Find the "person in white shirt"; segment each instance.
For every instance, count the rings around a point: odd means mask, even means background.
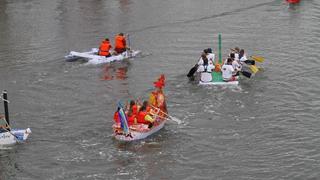
[[[253,60],[248,60],[244,51],[244,49],[241,49],[239,53],[239,59],[241,64],[245,64],[243,63],[250,65],[255,65],[255,61]]]
[[[203,54],[205,54],[207,59],[208,59],[210,65],[210,61],[213,65],[214,64],[215,56],[212,52],[212,49],[210,48],[206,49],[204,49],[203,52]],[[201,57],[198,62],[198,65],[202,65],[203,63],[203,58]]]
[[[206,49],[206,50],[205,54],[206,52],[206,56],[210,63],[211,60],[212,64],[215,64],[215,55],[216,54],[212,53],[212,49],[210,48]]]
[[[212,80],[212,72],[215,67],[212,62],[208,62],[210,61],[208,60],[205,53],[203,53],[201,57],[202,61],[203,59],[203,64],[199,65],[198,70],[197,68],[197,72],[201,73],[200,74],[200,81],[205,82],[211,82]]]
[[[221,69],[222,73],[222,77],[224,81],[228,82],[229,81],[233,81],[237,79],[233,76],[235,72],[235,70],[232,65],[232,61],[234,61],[230,58],[228,58],[227,61],[227,63],[223,65]]]

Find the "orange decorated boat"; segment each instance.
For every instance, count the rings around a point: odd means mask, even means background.
[[[128,119],[129,119],[128,114],[130,107],[125,110],[124,106],[118,103],[118,109],[116,113],[116,117],[115,122],[112,127],[113,129],[113,137],[120,141],[131,141],[143,139],[157,132],[163,128],[167,120],[169,115],[167,113],[165,97],[162,90],[165,84],[164,82],[165,80],[164,75],[161,75],[158,81],[154,82],[155,89],[150,95],[149,102],[147,103],[149,108],[148,115],[153,121],[150,123],[136,123],[138,122],[135,118],[134,122],[129,122]]]

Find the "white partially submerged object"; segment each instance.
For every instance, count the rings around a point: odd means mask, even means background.
[[[5,115],[4,117],[0,117],[0,145],[10,145],[26,141],[28,137],[31,133],[31,129],[30,128],[24,129],[11,129],[10,123],[9,120],[9,116],[8,105],[9,101],[7,99],[7,92],[5,91],[3,91],[2,99],[4,102],[4,107]]]
[[[98,55],[98,51],[100,51],[96,48],[92,48],[91,51],[85,52],[80,52],[72,51],[66,56],[65,57],[66,61],[70,62],[78,60],[80,58],[86,59],[88,60],[87,64],[100,64],[109,63],[115,61],[119,61],[137,56],[141,51],[137,50],[128,50],[120,54],[109,56],[111,57],[107,57]]]

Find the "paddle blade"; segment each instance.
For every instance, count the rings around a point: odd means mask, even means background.
[[[197,70],[198,66],[196,65],[190,69],[187,75],[187,77],[190,77],[188,78],[192,77]]]
[[[181,124],[183,122],[181,120],[175,117],[170,116],[169,120],[171,120],[177,123],[177,124]]]
[[[249,67],[250,69],[254,74],[258,72],[259,71],[258,67],[254,65],[250,65]]]
[[[251,56],[252,59],[256,61],[261,63],[264,62],[265,59],[263,57],[259,56]]]
[[[248,78],[251,78],[252,73],[245,71],[240,72],[243,73],[241,74]]]

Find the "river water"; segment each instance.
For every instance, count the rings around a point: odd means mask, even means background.
[[[35,1],[0,0],[0,90],[8,89],[11,125],[18,128],[30,127],[33,132],[26,143],[0,149],[0,179],[165,179],[291,179],[320,179],[320,116],[319,79],[320,4],[319,0],[303,0],[298,5],[290,6],[281,0],[200,0],[162,0],[90,0],[49,0]],[[166,76],[167,82],[165,90],[170,115],[182,120],[181,125],[171,121],[158,133],[144,140],[131,143],[120,143],[112,138],[112,119],[118,100],[147,97],[153,82],[163,72]],[[222,36],[223,58],[235,45],[245,49],[249,55],[265,56],[265,62],[260,65],[264,70],[251,79],[242,78],[239,87],[201,87],[187,80],[186,75],[204,48],[212,47],[217,55],[219,32]],[[130,33],[130,47],[141,50],[142,54],[134,60],[86,67],[83,62],[64,62],[64,56],[71,50],[84,51],[97,46],[104,37],[112,38],[119,32]]]

